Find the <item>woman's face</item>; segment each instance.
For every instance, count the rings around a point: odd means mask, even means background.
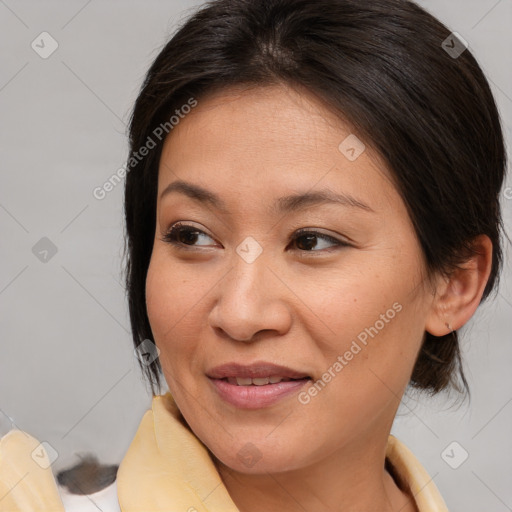
[[[147,277],[146,297],[149,319],[168,387],[191,429],[221,462],[238,471],[257,473],[297,469],[319,461],[350,444],[387,435],[416,360],[433,302],[425,281],[422,254],[405,207],[384,166],[367,145],[366,150],[346,126],[308,94],[277,86],[219,93],[202,101],[174,128],[164,145],[159,169],[156,229],[153,250]],[[223,388],[240,397],[238,405],[222,397],[210,376],[213,368],[233,361],[246,366],[258,361],[281,365],[311,377],[296,383],[246,388],[223,382]],[[170,184],[181,181],[200,188],[217,197],[220,204],[175,189],[161,196]],[[324,193],[350,196],[354,201],[282,200],[286,195]],[[274,393],[281,387],[289,391],[274,401],[244,398],[244,394]],[[173,236],[178,246],[162,239],[178,221],[183,225]],[[306,234],[296,233],[306,227]]]

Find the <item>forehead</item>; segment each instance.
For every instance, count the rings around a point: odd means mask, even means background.
[[[389,172],[383,162],[370,146],[355,135],[350,125],[343,121],[316,98],[305,90],[300,91],[283,86],[235,88],[222,91],[198,100],[198,105],[176,125],[165,141],[160,162],[158,192],[159,196],[170,183],[176,180],[191,181],[222,195],[250,195],[252,199],[256,197],[264,201],[300,190],[314,190],[326,187],[334,191],[365,198],[377,206],[386,201],[396,202],[397,194],[389,178]]]

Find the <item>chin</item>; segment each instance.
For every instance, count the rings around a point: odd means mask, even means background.
[[[287,448],[283,447],[279,448],[272,446],[261,447],[261,444],[247,440],[235,443],[239,448],[235,450],[231,449],[223,450],[217,456],[210,451],[211,456],[217,465],[219,460],[223,465],[234,471],[245,474],[259,474],[276,473],[290,471],[298,469],[304,465],[297,458],[297,453],[300,453],[300,449]]]

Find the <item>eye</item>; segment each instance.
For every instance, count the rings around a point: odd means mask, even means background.
[[[194,247],[197,240],[202,236],[212,239],[207,234],[195,227],[178,222],[172,226],[169,230],[161,239],[163,241],[174,245],[187,250],[187,246]]]
[[[176,246],[181,249],[186,249],[199,246],[208,246],[212,244],[196,244],[196,242],[202,238],[208,238],[214,240],[203,231],[193,226],[178,222],[172,226],[166,234],[160,240]],[[299,251],[306,252],[319,252],[327,248],[323,247],[318,250],[318,240],[322,240],[329,243],[335,247],[341,247],[351,245],[333,237],[311,229],[304,228],[295,232],[292,238],[291,242],[297,246]],[[313,251],[310,249],[317,249]]]
[[[349,244],[330,236],[314,230],[304,228],[297,231],[294,235],[292,239],[292,243],[298,245],[298,246],[302,245],[304,247],[298,249],[304,252],[320,252],[319,250],[311,251],[312,248],[317,248],[318,244],[317,241],[318,239],[329,242],[336,247],[350,246]],[[321,247],[320,250],[324,250]]]

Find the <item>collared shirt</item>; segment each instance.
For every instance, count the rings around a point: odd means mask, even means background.
[[[35,510],[58,512],[81,512],[85,498],[90,504],[96,502],[104,512],[172,512],[176,511],[213,512],[239,512],[222,481],[208,450],[194,434],[183,419],[169,391],[165,394],[153,397],[152,408],[144,414],[137,431],[119,467],[116,481],[108,488],[87,496],[71,496],[56,484],[46,450],[37,439],[20,430],[12,430],[0,439],[0,512],[27,512]],[[414,498],[419,512],[449,512],[432,479],[407,447],[391,434],[388,439],[386,458]]]

